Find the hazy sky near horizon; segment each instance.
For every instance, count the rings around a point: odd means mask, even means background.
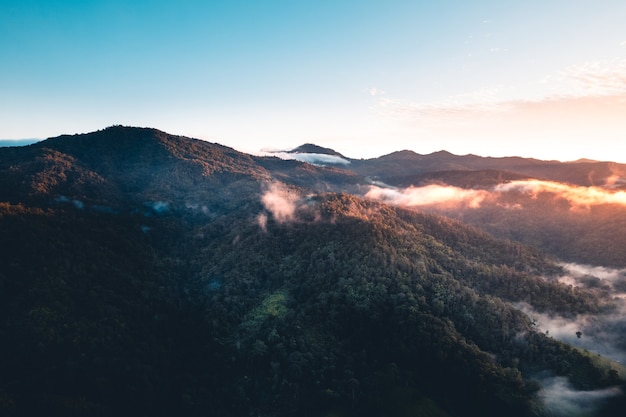
[[[40,138],[97,130],[113,124],[153,127],[172,133],[209,140],[252,153],[264,148],[290,149],[308,141],[332,148],[350,157],[373,157],[404,149],[428,153],[444,149],[457,154],[472,153],[485,156],[517,155],[545,159],[573,160],[583,157],[626,162],[626,4],[624,0],[433,1],[367,0],[166,1],[162,0],[0,0],[0,139]]]

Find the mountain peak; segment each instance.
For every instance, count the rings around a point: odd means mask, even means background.
[[[457,155],[445,150],[439,150],[441,151],[434,152],[430,154],[430,156],[447,157],[456,157]]]
[[[323,147],[310,143],[306,143],[299,146],[287,152],[290,153],[310,153],[337,156],[342,158],[346,158],[344,156],[332,149]]]

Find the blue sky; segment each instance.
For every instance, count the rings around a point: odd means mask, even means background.
[[[288,149],[309,141],[333,148],[351,157],[371,157],[406,148],[423,154],[443,149],[459,154],[472,153],[488,156],[518,155],[567,160],[585,157],[626,162],[626,11],[626,2],[621,0],[437,1],[362,0],[310,1],[238,1],[0,0],[0,139],[43,138],[66,133],[83,133],[115,124],[153,127],[172,133],[201,138],[253,153],[263,148]]]

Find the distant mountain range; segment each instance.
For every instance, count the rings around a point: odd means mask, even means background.
[[[419,182],[422,175],[428,174],[432,179],[436,173],[451,172],[490,171],[495,175],[500,175],[499,171],[513,173],[530,178],[542,179],[586,186],[604,186],[609,182],[612,187],[626,188],[626,165],[613,162],[603,162],[584,159],[573,162],[547,161],[517,157],[505,157],[499,158],[470,155],[458,156],[445,151],[440,151],[425,155],[406,150],[370,159],[354,159],[346,157],[333,150],[310,144],[306,144],[287,152],[301,155],[312,154],[323,154],[340,157],[351,162],[347,168],[361,175],[382,180],[394,185],[398,183],[412,183],[415,179]]]
[[[329,149],[307,143],[291,151],[290,159],[243,154],[225,146],[145,128],[113,126],[97,132],[52,138],[24,147],[0,148],[0,379],[0,416],[38,415],[421,416],[560,416],[562,410],[600,416],[622,416],[626,370],[617,361],[626,356],[624,304],[626,276],[573,275],[561,261],[625,268],[624,165],[607,162],[565,163],[518,158],[486,158],[438,152],[427,156],[405,151],[367,160],[351,159]],[[547,334],[547,319],[565,321],[558,335]],[[602,352],[582,349],[586,343],[603,348]]]
[[[351,159],[329,149],[307,144],[288,152],[305,161],[312,161],[318,165],[339,167],[358,176],[360,184],[368,183],[399,190],[412,189],[411,194],[417,194],[416,189],[436,185],[440,187],[452,186],[467,190],[486,190],[503,189],[502,185],[516,182],[518,195],[514,197],[509,193],[492,193],[489,198],[482,199],[479,207],[445,204],[419,204],[420,209],[449,216],[481,228],[497,236],[515,240],[538,247],[564,260],[604,266],[626,267],[626,240],[623,226],[626,183],[626,165],[608,161],[581,160],[573,162],[546,161],[517,157],[494,158],[471,155],[460,156],[444,151],[423,155],[410,151],[401,151],[370,159]],[[586,187],[592,187],[590,193],[596,195],[597,199],[575,200],[573,196],[585,193]],[[330,160],[325,162],[316,155],[327,154],[350,162],[337,164]],[[358,193],[364,190],[346,189],[346,191]],[[587,210],[573,210],[584,206]],[[398,203],[407,205],[405,199]],[[515,206],[519,210],[511,210]]]
[[[22,146],[26,146],[37,142],[41,140],[38,139],[20,139],[10,140],[12,139],[4,140],[0,139],[0,147],[7,147]]]

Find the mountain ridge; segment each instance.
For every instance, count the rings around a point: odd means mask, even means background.
[[[299,146],[287,152],[290,153],[313,153],[329,155],[336,156],[346,159],[346,157],[331,148],[327,148],[310,143],[306,143]]]
[[[524,304],[538,313],[564,316],[617,314],[618,304],[602,286],[568,286],[559,281],[564,268],[538,249],[496,238],[475,227],[422,210],[411,210],[362,197],[365,177],[351,170],[243,154],[229,148],[150,129],[114,127],[90,134],[58,137],[29,147],[0,149],[0,264],[0,336],[8,342],[0,346],[0,410],[3,414],[94,415],[277,415],[401,416],[414,411],[452,417],[474,416],[477,409],[487,416],[550,416],[541,399],[546,386],[534,376],[547,373],[569,379],[573,391],[623,386],[623,367],[548,336],[515,304]],[[624,398],[616,395],[594,406],[603,417],[617,415]]]
[[[596,186],[605,184],[607,179],[616,175],[625,180],[620,183],[620,187],[626,188],[626,165],[608,161],[599,161],[584,159],[569,162],[549,161],[514,156],[510,157],[485,157],[472,154],[456,155],[444,150],[427,154],[420,154],[410,150],[397,151],[380,157],[365,159],[356,159],[345,156],[331,148],[322,147],[313,143],[306,143],[287,152],[297,154],[315,154],[335,156],[350,162],[349,165],[326,163],[322,160],[315,162],[319,165],[328,165],[350,170],[358,175],[374,178],[385,182],[392,178],[406,182],[408,178],[428,172],[440,171],[497,170],[528,176],[535,178],[565,182],[586,186]],[[151,128],[130,128],[118,125],[102,130],[115,129],[145,129],[154,133],[161,132]],[[61,142],[70,137],[76,138],[85,135],[96,135],[97,131],[89,134],[61,135]],[[44,146],[45,140],[32,144],[36,146]],[[222,147],[231,151],[237,152],[233,148]],[[219,147],[224,145],[212,144]],[[237,153],[242,156],[247,154]]]
[[[607,183],[607,180],[616,176],[623,179],[620,187],[626,188],[626,165],[610,161],[598,161],[587,159],[580,159],[576,161],[569,161],[543,160],[516,156],[502,157],[485,157],[472,154],[462,155],[456,155],[448,151],[443,150],[427,154],[420,154],[410,150],[403,150],[373,158],[365,159],[356,159],[344,156],[329,148],[325,148],[312,144],[305,144],[298,148],[300,154],[309,149],[318,149],[322,152],[331,155],[339,155],[351,162],[344,167],[360,175],[373,178],[396,185],[392,180],[406,182],[410,177],[422,175],[427,172],[446,171],[474,171],[497,170],[539,179],[563,182],[585,186],[601,186]]]

